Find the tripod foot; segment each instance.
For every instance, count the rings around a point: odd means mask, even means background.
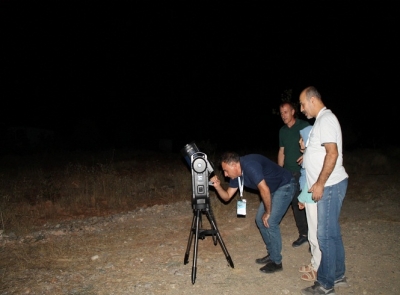
[[[229,265],[233,268],[234,268],[234,264],[230,256],[228,256],[226,257],[228,262],[229,262]]]
[[[195,284],[196,276],[197,268],[196,267],[192,267],[192,284]]]
[[[189,254],[187,254],[189,253],[185,254],[184,259],[184,265],[186,265],[188,263],[189,259]]]

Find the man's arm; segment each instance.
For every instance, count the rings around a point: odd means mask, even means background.
[[[337,145],[336,143],[325,143],[324,145],[326,153],[324,160],[323,166],[320,173],[316,183],[311,187],[309,191],[313,193],[312,196],[313,200],[316,201],[320,200],[322,198],[324,190],[324,186],[335,167],[338,156],[339,155]]]
[[[282,167],[284,166],[284,156],[285,158],[284,151],[284,147],[280,147],[278,153],[277,164]]]
[[[270,190],[264,179],[257,185],[257,186],[259,190],[262,201],[264,205],[265,211],[265,212],[262,218],[263,222],[266,227],[269,227],[268,220],[270,216],[271,212],[271,195]]]
[[[223,189],[220,182],[219,178],[216,175],[210,179],[213,183],[213,185],[215,189],[220,197],[222,199],[226,202],[230,200],[234,195],[238,189],[239,188],[234,188],[228,187],[227,191]]]

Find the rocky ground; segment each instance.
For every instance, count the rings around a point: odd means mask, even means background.
[[[267,254],[254,220],[259,203],[257,195],[247,194],[248,205],[246,218],[237,218],[234,204],[223,205],[211,192],[212,207],[222,239],[235,267],[231,267],[219,243],[214,244],[212,237],[198,240],[197,270],[194,284],[192,278],[194,246],[190,245],[188,264],[184,263],[193,216],[190,201],[158,205],[109,216],[49,223],[23,238],[4,234],[0,239],[0,294],[78,294],[82,295],[141,294],[300,294],[300,290],[312,284],[301,280],[298,267],[311,261],[306,244],[296,249],[291,247],[291,243],[298,238],[291,209],[285,216],[281,224],[283,244],[283,271],[271,275],[259,272],[260,265],[255,264],[254,260]],[[336,294],[400,294],[400,237],[400,214],[397,188],[392,185],[385,194],[364,190],[364,198],[357,197],[359,193],[350,188],[344,203],[341,217],[342,231],[346,254],[348,288],[336,288]],[[202,229],[211,227],[204,216]]]

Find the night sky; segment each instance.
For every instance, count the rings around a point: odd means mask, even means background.
[[[348,137],[357,138],[356,144],[365,145],[372,142],[396,144],[398,140],[384,136],[383,128],[394,128],[396,112],[394,104],[398,99],[398,15],[393,4],[367,4],[361,1],[351,4],[328,1],[315,1],[306,6],[297,4],[264,4],[260,1],[224,4],[214,1],[169,3],[145,1],[110,2],[61,1],[0,1],[1,67],[1,128],[5,129],[11,126],[29,126],[54,130],[58,134],[69,136],[81,129],[95,130],[103,140],[98,145],[122,147],[126,142],[147,142],[153,145],[159,138],[171,138],[179,145],[192,141],[208,140],[235,147],[244,143],[278,148],[278,130],[282,123],[280,117],[273,114],[273,109],[277,109],[285,90],[292,89],[292,100],[297,102],[300,91],[307,86],[314,85],[320,90],[326,105],[336,113]]]

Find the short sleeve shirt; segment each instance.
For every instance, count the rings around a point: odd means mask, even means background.
[[[262,155],[258,154],[249,154],[240,158],[240,162],[243,174],[242,182],[245,187],[256,190],[258,189],[257,185],[264,179],[270,190],[272,194],[280,187],[284,185],[289,184],[292,177],[291,173],[287,170],[281,167],[266,157]],[[229,186],[233,188],[238,188],[238,178],[230,179]]]
[[[289,128],[287,125],[281,126],[279,133],[279,146],[284,148],[284,165],[283,167],[292,172],[299,172],[301,167],[298,165],[297,160],[301,155],[299,143],[300,135],[299,131],[306,127],[310,125],[308,122],[297,118],[295,124]]]
[[[331,110],[324,108],[319,113],[309,135],[308,141],[306,144],[307,148],[304,154],[304,167],[306,171],[306,175],[308,186],[311,187],[317,180],[322,169],[326,153],[324,145],[326,143],[336,143],[337,145],[339,155],[334,168],[325,185],[326,186],[330,186],[338,183],[349,176],[348,175],[343,166],[342,137],[341,128],[338,120]]]

